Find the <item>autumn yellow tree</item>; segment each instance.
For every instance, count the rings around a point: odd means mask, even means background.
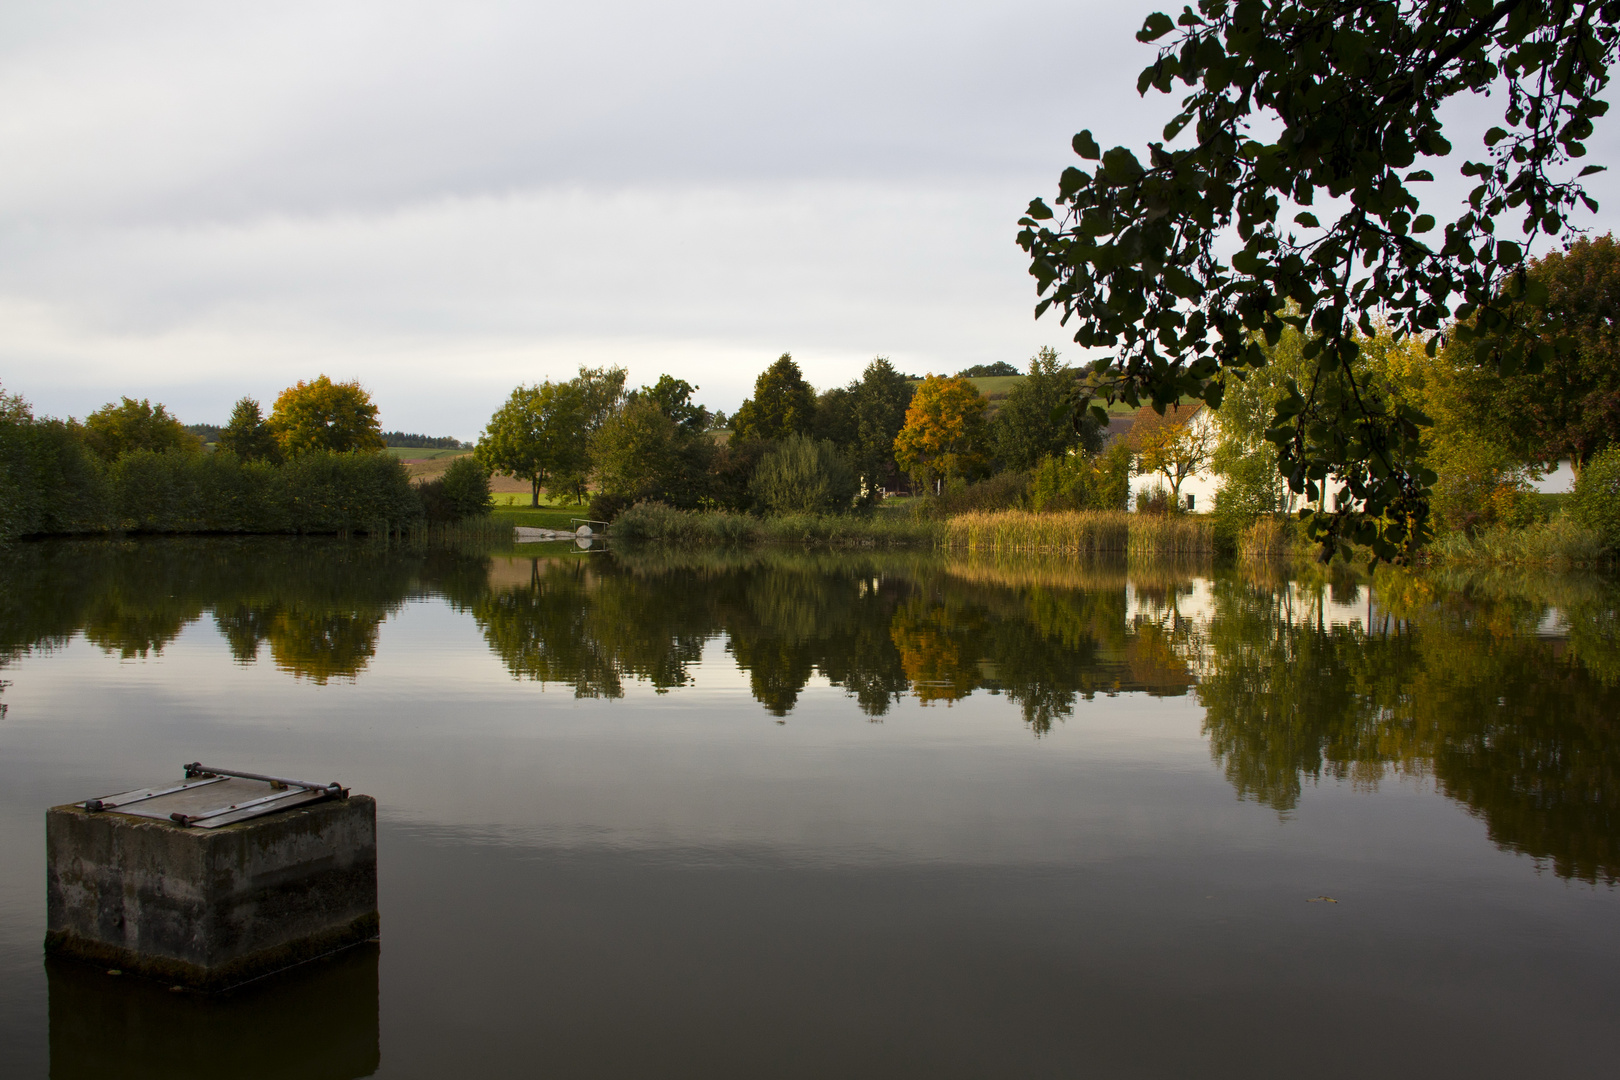
[[[308,383],[302,381],[283,391],[276,401],[268,422],[285,454],[290,456],[309,451],[358,452],[379,452],[386,447],[377,418],[377,407],[357,380],[335,383],[324,374]]]
[[[918,388],[907,411],[905,424],[894,441],[895,462],[926,488],[935,481],[968,476],[981,468],[984,462],[985,420],[986,400],[968,378],[929,375]]]

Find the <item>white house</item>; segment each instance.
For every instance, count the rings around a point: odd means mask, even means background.
[[[1180,477],[1177,495],[1180,504],[1190,510],[1206,512],[1211,511],[1222,479],[1209,469],[1208,460],[1217,439],[1212,412],[1202,402],[1168,407],[1162,417],[1147,405],[1134,413],[1110,419],[1107,439],[1125,438],[1138,445],[1159,432],[1183,431],[1179,437],[1191,443],[1204,445],[1203,464]],[[1129,509],[1136,509],[1138,495],[1156,488],[1171,489],[1173,477],[1161,472],[1138,473],[1132,470]]]

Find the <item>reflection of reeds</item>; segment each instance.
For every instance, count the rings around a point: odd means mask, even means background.
[[[1022,511],[968,513],[947,521],[945,542],[949,547],[974,552],[1024,552],[1089,555],[1112,554],[1155,557],[1204,556],[1214,551],[1212,529],[1205,519],[1188,515],[1161,515],[1131,514],[1120,511],[1084,511],[1060,513],[1034,513]]]

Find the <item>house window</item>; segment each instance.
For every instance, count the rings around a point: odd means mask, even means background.
[[[1186,509],[1189,511],[1193,511],[1195,504],[1195,498],[1194,494],[1190,493],[1186,497]]]

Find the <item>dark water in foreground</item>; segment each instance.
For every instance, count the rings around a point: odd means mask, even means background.
[[[1600,579],[1382,577],[1375,586],[1185,570],[767,553],[423,554],[323,542],[186,540],[22,546],[0,557],[0,1067],[4,1077],[859,1076],[1583,1076],[1609,1073],[1620,1029],[1620,590]],[[382,942],[212,1000],[76,967],[42,964],[45,806],[173,777],[193,759],[342,781],[379,798]]]

